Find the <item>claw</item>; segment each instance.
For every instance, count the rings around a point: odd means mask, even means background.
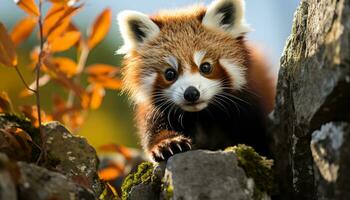
[[[164,161],[165,159],[163,155],[161,151],[159,154],[159,155]]]
[[[186,145],[190,148],[191,151],[192,149],[192,148],[190,144],[186,142],[185,141]]]
[[[171,148],[169,147],[168,146],[168,150],[173,156],[174,154]]]
[[[182,153],[182,148],[181,147],[177,142],[176,145],[179,149]]]

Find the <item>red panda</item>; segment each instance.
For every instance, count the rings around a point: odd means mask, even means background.
[[[172,155],[195,148],[215,150],[242,143],[252,146],[260,153],[267,155],[268,149],[265,125],[266,116],[273,106],[275,79],[270,76],[268,67],[257,53],[253,45],[248,45],[245,39],[245,34],[251,30],[245,19],[244,0],[215,0],[209,7],[199,6],[194,6],[189,9],[170,11],[164,11],[152,16],[133,11],[122,11],[118,16],[118,21],[124,44],[118,52],[125,54],[123,72],[124,90],[128,93],[135,105],[136,111],[136,120],[143,148],[150,157],[157,162],[166,160]]]

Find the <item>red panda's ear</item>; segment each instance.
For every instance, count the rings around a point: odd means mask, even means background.
[[[124,45],[116,53],[123,54],[128,53],[132,49],[136,48],[143,43],[148,40],[152,38],[158,34],[160,30],[158,26],[146,15],[142,13],[134,11],[123,11],[119,13],[117,18],[121,35],[124,41]]]
[[[245,4],[244,0],[215,0],[207,9],[206,13],[202,21],[202,24],[207,27],[223,31],[230,33],[234,37],[239,37],[243,35],[251,30],[249,26],[245,20]]]

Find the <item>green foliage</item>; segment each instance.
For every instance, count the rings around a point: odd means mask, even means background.
[[[156,184],[159,182],[156,177],[153,173],[154,167],[153,163],[149,162],[143,162],[143,163],[139,165],[137,171],[128,175],[123,182],[122,187],[122,198],[123,200],[127,200],[130,192],[133,187],[140,184],[150,184],[148,183]]]
[[[238,162],[239,166],[243,168],[247,176],[253,178],[255,183],[254,199],[261,199],[264,191],[268,194],[272,194],[274,187],[274,176],[272,168],[273,164],[273,160],[269,160],[262,156],[261,156],[251,147],[242,144],[233,147],[229,147],[224,151],[233,151],[237,154]]]

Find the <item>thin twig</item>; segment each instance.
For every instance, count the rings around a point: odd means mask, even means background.
[[[39,124],[39,128],[41,139],[42,146],[41,151],[41,152],[37,161],[37,164],[41,162],[42,161],[46,162],[46,143],[45,134],[42,128],[41,110],[40,103],[40,98],[39,85],[40,73],[42,62],[43,55],[44,39],[43,34],[42,15],[42,0],[39,0],[39,9],[40,13],[38,21],[39,26],[40,40],[40,50],[39,55],[38,62],[36,66],[36,96],[37,112]]]
[[[32,91],[30,92],[36,93],[37,91],[31,88],[30,87],[26,82],[23,76],[19,70],[17,66],[15,66],[15,69],[20,78],[27,90]]]

